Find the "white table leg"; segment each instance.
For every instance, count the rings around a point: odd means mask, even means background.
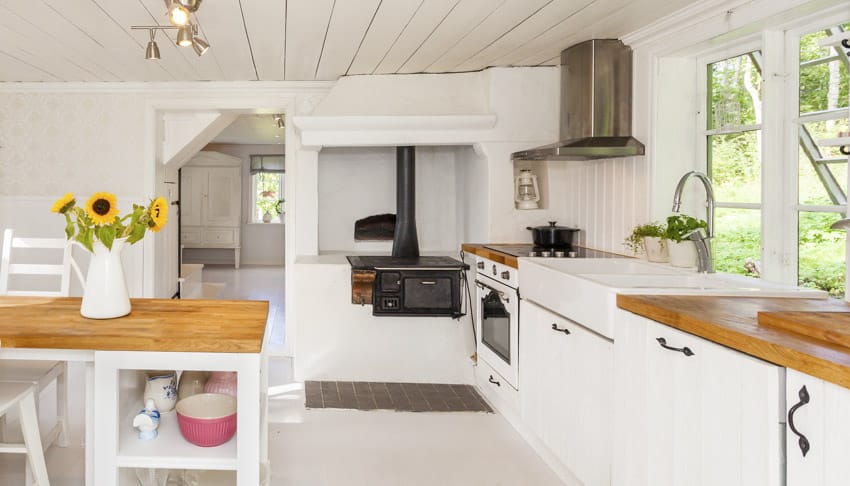
[[[85,433],[84,437],[85,453],[85,486],[94,486],[94,423],[95,419],[94,408],[94,362],[86,362],[86,366],[85,371],[86,375],[85,398]]]
[[[260,415],[261,395],[264,391],[261,387],[261,369],[260,356],[256,354],[245,354],[240,360],[237,372],[237,407],[238,411],[237,418],[237,479],[237,486],[255,486],[260,484],[261,436],[261,419]]]

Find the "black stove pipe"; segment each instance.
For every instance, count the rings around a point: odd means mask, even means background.
[[[397,150],[397,213],[393,242],[392,257],[420,257],[415,217],[415,146],[399,146]]]

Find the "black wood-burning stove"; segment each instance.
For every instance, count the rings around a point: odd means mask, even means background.
[[[354,272],[374,272],[371,300],[374,316],[447,316],[456,317],[461,315],[461,274],[469,266],[450,257],[434,256],[420,256],[415,218],[415,146],[397,147],[397,212],[391,256],[347,256]]]

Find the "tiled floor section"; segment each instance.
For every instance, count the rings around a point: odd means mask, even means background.
[[[328,408],[370,410],[376,409],[421,412],[453,412],[464,411],[491,412],[493,411],[471,385],[451,384],[398,383],[316,381],[305,381],[306,408]]]

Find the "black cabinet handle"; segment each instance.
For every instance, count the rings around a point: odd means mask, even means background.
[[[499,381],[496,381],[493,376],[494,375],[490,375],[488,381],[493,384],[500,387],[501,386]]]
[[[850,49],[850,40],[846,39],[842,39],[841,41],[841,45],[846,48],[849,49]]]
[[[788,423],[789,427],[794,434],[798,436],[798,444],[804,458],[809,451],[810,447],[808,439],[794,426],[794,415],[798,409],[804,405],[809,403],[810,398],[805,385],[799,390],[798,394],[800,401],[789,409],[788,416]]]
[[[691,349],[687,347],[679,348],[672,347],[667,345],[666,339],[662,337],[658,337],[656,340],[662,348],[673,351],[680,352],[689,357],[695,355],[695,354]]]
[[[850,146],[840,146],[839,149],[840,153],[844,154],[845,155],[850,155]]]
[[[568,329],[564,328],[565,329],[560,329],[558,328],[556,323],[554,323],[551,325],[551,329],[557,332],[562,332],[567,335],[571,334],[570,333],[570,331]]]

